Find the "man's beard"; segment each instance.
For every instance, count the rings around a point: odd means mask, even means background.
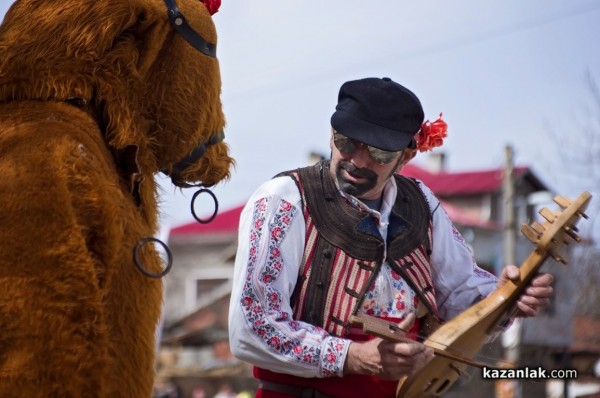
[[[377,182],[378,175],[370,169],[364,168],[358,168],[349,162],[344,161],[340,161],[337,166],[336,171],[336,178],[340,189],[346,193],[359,198],[374,188]],[[363,178],[365,182],[356,182],[347,180],[343,174],[343,170],[345,170],[354,177]]]

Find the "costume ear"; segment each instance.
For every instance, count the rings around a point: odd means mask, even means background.
[[[124,2],[130,5],[117,15],[121,21],[115,20],[113,25],[103,31],[104,44],[100,50],[108,63],[118,62],[121,68],[127,69],[131,75],[143,80],[149,70],[159,57],[169,35],[175,34],[167,16],[167,10],[162,2],[143,0]],[[118,7],[123,1],[117,1]]]
[[[112,80],[121,79],[120,86],[130,85],[122,79],[143,76],[158,53],[170,28],[164,5],[160,1],[140,0],[17,0],[8,11],[0,28],[0,75],[9,76],[0,86],[0,96],[4,93],[14,99],[64,99],[77,97],[89,100],[96,90],[97,81],[108,76]]]

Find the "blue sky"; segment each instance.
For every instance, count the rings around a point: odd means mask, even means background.
[[[295,0],[224,0],[214,19],[219,35],[218,49],[223,81],[222,99],[227,121],[226,138],[238,163],[231,180],[215,188],[222,210],[242,204],[259,184],[280,171],[305,165],[311,150],[328,154],[329,120],[335,106],[339,86],[346,80],[372,76],[388,76],[413,90],[421,98],[427,118],[434,120],[441,111],[449,126],[449,136],[444,147],[449,171],[500,167],[503,163],[504,146],[510,143],[514,147],[516,164],[531,166],[542,180],[561,193],[572,188],[558,173],[568,165],[555,151],[567,145],[556,137],[572,136],[589,121],[590,96],[585,76],[588,72],[600,83],[600,0],[457,1],[351,0],[330,0],[318,3]],[[181,192],[162,179],[162,222],[173,225],[190,222],[189,201],[193,192]],[[0,16],[13,1],[0,0]]]

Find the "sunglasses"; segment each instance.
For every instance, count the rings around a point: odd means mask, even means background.
[[[333,132],[334,143],[336,147],[340,152],[348,154],[354,153],[360,148],[364,146],[366,147],[372,160],[381,165],[387,164],[393,161],[398,153],[402,151],[386,151],[360,142],[345,136],[337,131]]]

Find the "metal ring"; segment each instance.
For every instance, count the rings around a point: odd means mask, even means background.
[[[191,211],[193,216],[199,223],[204,224],[210,223],[216,216],[218,212],[218,201],[215,194],[209,189],[205,188],[202,188],[195,192],[192,198],[191,205]],[[213,213],[208,219],[204,220],[198,217],[195,212],[194,206],[196,198],[203,192],[207,192],[212,198],[214,202],[215,206]]]
[[[146,276],[153,278],[160,278],[167,274],[170,270],[172,266],[173,260],[172,254],[170,250],[166,244],[159,239],[152,237],[143,238],[137,242],[134,248],[134,262],[137,268]],[[151,273],[141,264],[138,253],[141,247],[150,242],[155,242],[161,244],[167,254],[167,265],[164,270],[158,273]]]

